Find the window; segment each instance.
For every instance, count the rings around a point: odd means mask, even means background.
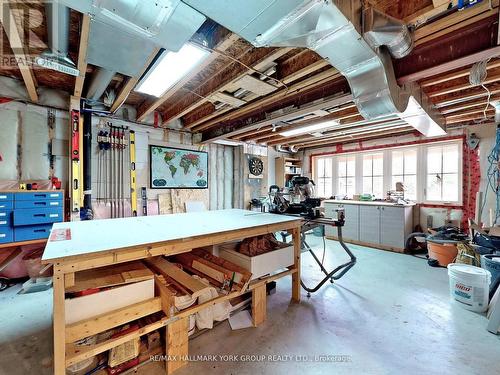
[[[348,156],[341,156],[337,158],[338,164],[338,195],[345,195],[351,197],[356,193],[355,188],[355,155]]]
[[[426,143],[418,145],[391,147],[385,149],[346,153],[331,155],[320,155],[313,157],[313,179],[316,184],[316,192],[318,197],[343,196],[350,198],[358,194],[371,194],[378,198],[384,199],[386,191],[396,189],[396,183],[401,182],[405,185],[405,198],[420,203],[440,204],[447,203],[455,205],[461,204],[462,194],[462,140]]]
[[[319,197],[330,197],[333,195],[332,162],[332,158],[321,158],[316,160],[317,162],[315,182],[317,186],[317,193]]]
[[[416,201],[417,197],[417,149],[399,149],[392,151],[392,169],[391,190],[395,190],[396,187],[396,183],[401,182],[405,185],[405,198]]]
[[[383,177],[383,153],[378,153],[376,154],[367,154],[363,155],[363,181],[362,179],[363,194],[371,194],[378,198],[384,198]]]
[[[446,144],[437,146],[429,146],[426,150],[427,159],[426,200],[430,201],[453,202],[459,201],[459,192],[460,188],[459,177],[459,165],[461,158],[459,144]]]

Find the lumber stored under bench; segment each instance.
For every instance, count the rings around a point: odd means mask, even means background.
[[[237,296],[252,289],[253,301],[254,324],[258,325],[265,320],[265,284],[283,276],[292,274],[292,301],[300,301],[300,218],[287,216],[233,209],[156,216],[90,221],[58,223],[54,225],[42,259],[43,263],[52,264],[54,269],[53,291],[54,297],[53,318],[54,338],[54,374],[65,375],[66,367],[162,327],[166,327],[167,355],[188,358],[188,320],[190,315],[206,307]],[[163,255],[173,255],[188,252],[195,248],[222,243],[280,231],[289,231],[293,233],[295,264],[287,270],[266,279],[255,280],[249,284],[247,289],[233,292],[171,315],[171,303],[163,293],[146,303],[118,310],[84,323],[86,329],[106,328],[111,320],[124,322],[120,315],[127,314],[134,315],[133,311],[147,308],[150,313],[161,311],[165,312],[165,317],[134,332],[91,346],[75,349],[73,342],[68,342],[66,338],[78,335],[78,324],[71,324],[72,334],[67,336],[65,318],[65,292],[74,286],[76,272]],[[166,363],[166,374],[186,364],[185,360]],[[97,327],[89,327],[90,323]]]

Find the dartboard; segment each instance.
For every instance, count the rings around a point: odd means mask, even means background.
[[[261,159],[260,159],[256,157],[252,157],[249,161],[249,169],[251,174],[255,176],[259,176],[263,173],[264,165]]]

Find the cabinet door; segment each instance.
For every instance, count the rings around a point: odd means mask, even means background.
[[[327,218],[331,218],[335,219],[337,218],[337,214],[336,210],[341,207],[341,205],[333,203],[326,203],[324,204],[325,208],[325,217]],[[329,225],[325,226],[325,235],[328,237],[332,237],[337,236],[337,229],[332,226]]]
[[[345,224],[343,228],[342,227],[343,238],[347,240],[354,240],[359,241],[359,205],[347,204],[344,205],[345,213]]]
[[[366,243],[380,244],[380,206],[367,206],[360,205],[359,210],[359,240]]]
[[[403,249],[405,244],[405,211],[404,207],[381,207],[381,244],[392,247]]]

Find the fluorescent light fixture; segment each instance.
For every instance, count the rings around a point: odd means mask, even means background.
[[[161,97],[164,93],[178,82],[193,69],[201,63],[210,53],[206,50],[189,43],[186,43],[178,52],[164,51],[154,64],[148,71],[136,88],[135,91],[158,97]]]
[[[283,131],[279,133],[281,135],[286,137],[309,133],[312,133],[339,125],[339,121],[328,121],[314,124],[302,127],[299,127],[288,130]]]

